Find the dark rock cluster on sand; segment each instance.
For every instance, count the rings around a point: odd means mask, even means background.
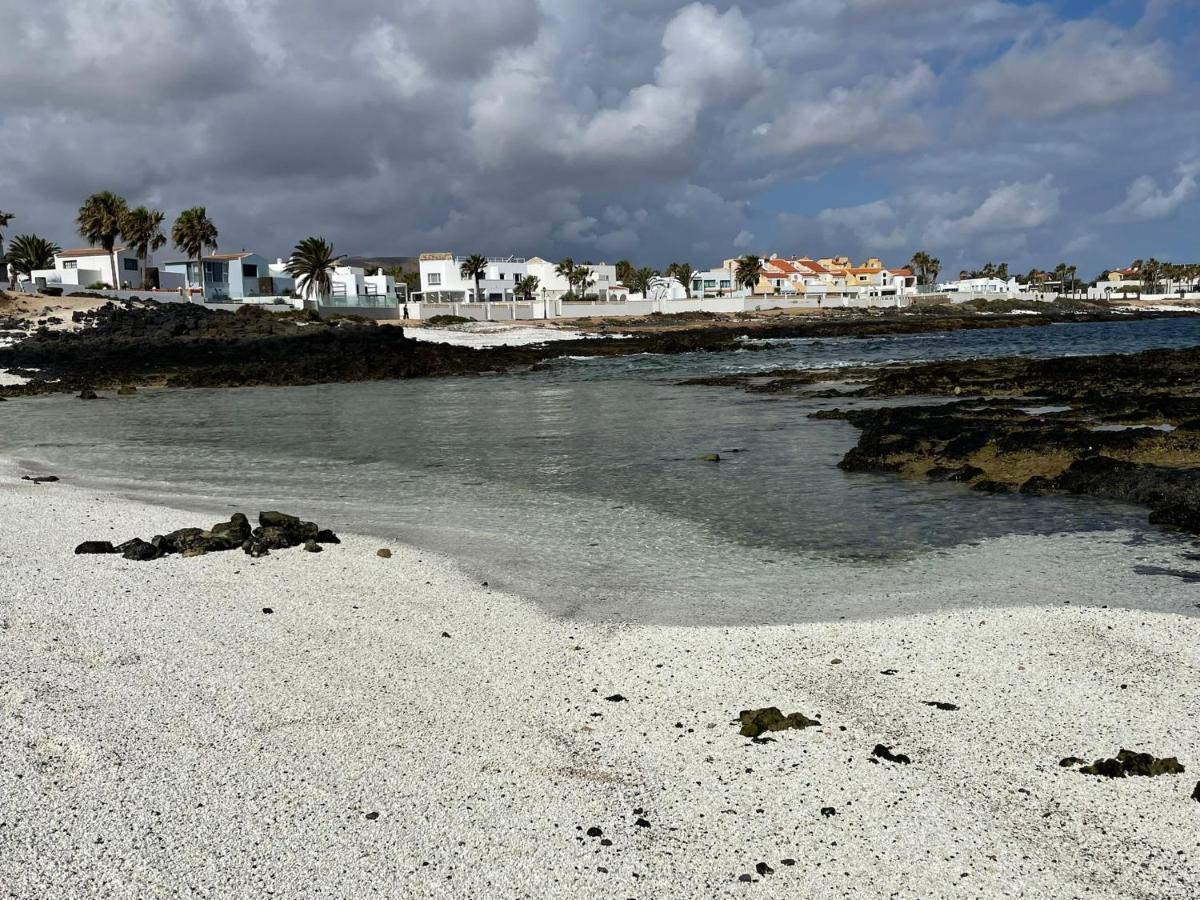
[[[241,549],[252,557],[266,556],[273,550],[301,547],[310,552],[321,552],[323,544],[341,543],[333,532],[291,515],[275,511],[259,513],[259,526],[252,528],[247,516],[236,512],[229,521],[215,524],[209,529],[183,528],[166,535],[157,535],[148,541],[136,537],[118,545],[105,541],[86,541],[75,548],[75,554],[119,554],[129,560],[150,561],[174,554],[189,557]]]
[[[765,732],[776,732],[791,729],[801,729],[820,726],[821,722],[809,718],[797,712],[785,716],[777,706],[753,710],[744,710],[739,713],[740,733],[743,737],[756,738]]]
[[[1113,778],[1136,777],[1150,777],[1185,773],[1185,768],[1175,757],[1157,758],[1148,753],[1140,753],[1121,749],[1115,758],[1097,760],[1078,769],[1081,774]],[[1069,757],[1060,762],[1061,767],[1070,768],[1085,762],[1075,757]]]

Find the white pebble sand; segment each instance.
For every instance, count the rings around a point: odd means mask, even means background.
[[[784,627],[701,628],[586,625],[549,619],[536,606],[481,586],[445,559],[395,545],[390,560],[376,557],[379,539],[350,536],[318,555],[291,549],[254,561],[239,552],[144,563],[71,553],[85,539],[123,540],[197,524],[197,515],[133,503],[64,483],[34,486],[5,472],[0,487],[0,893],[12,897],[704,897],[1194,897],[1200,895],[1200,804],[1190,798],[1200,773],[1200,620],[1100,607],[1018,608]],[[1121,747],[1180,757],[1187,775],[1115,780],[1092,778],[1057,766],[1063,756],[1112,756]],[[772,705],[820,718],[824,727],[779,733],[773,743],[751,744],[733,724],[739,709]],[[912,757],[911,766],[870,761],[877,742]],[[953,702],[959,711],[938,711],[922,701]]]

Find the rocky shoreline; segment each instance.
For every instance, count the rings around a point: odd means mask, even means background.
[[[951,402],[905,406],[841,408],[813,413],[814,418],[843,419],[861,430],[858,442],[839,464],[846,471],[896,474],[904,477],[962,483],[978,491],[1035,495],[1085,495],[1149,507],[1151,523],[1200,535],[1200,348],[1051,359],[1000,358],[820,372],[792,372],[693,380],[687,383],[733,385],[755,392],[810,397],[873,399],[952,397]],[[827,387],[832,378],[844,383],[840,388]]]
[[[563,356],[617,356],[763,349],[772,338],[865,337],[955,330],[1042,326],[1059,322],[1128,321],[1137,315],[1048,309],[1046,315],[982,315],[967,309],[830,313],[824,316],[732,317],[702,316],[683,328],[666,316],[658,329],[644,325],[617,340],[606,331],[588,339],[522,346],[479,349],[416,341],[405,336],[404,329],[353,318],[321,320],[301,312],[277,314],[249,306],[233,314],[192,305],[130,302],[75,315],[83,327],[73,330],[42,327],[14,345],[0,348],[0,368],[29,379],[27,384],[0,386],[0,396],[19,396],[61,391],[110,390],[125,386],[207,387],[292,385],[490,373],[531,368]]]

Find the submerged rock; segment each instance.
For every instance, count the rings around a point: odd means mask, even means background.
[[[136,394],[138,391],[136,387],[132,385],[121,385],[117,391],[118,396],[127,396]]]
[[[1081,774],[1112,778],[1135,777],[1151,777],[1184,773],[1185,768],[1176,757],[1157,758],[1150,754],[1121,749],[1115,758],[1097,760],[1093,763],[1078,770]]]
[[[793,713],[785,716],[777,706],[753,710],[744,710],[739,713],[739,719],[741,724],[740,733],[743,737],[756,738],[766,731],[776,732],[791,729],[801,729],[820,726],[821,722],[809,718],[798,712]]]

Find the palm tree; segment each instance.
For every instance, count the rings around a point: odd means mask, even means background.
[[[535,294],[539,290],[540,280],[535,276],[531,276],[527,275],[518,281],[514,289],[516,294],[524,297],[527,302],[532,302]]]
[[[4,244],[3,229],[7,227],[15,216],[11,213],[0,211],[0,264],[3,264],[5,260],[4,251]],[[10,287],[13,285],[10,281]]]
[[[576,272],[576,265],[571,257],[566,257],[559,262],[555,269],[556,274],[566,280],[568,284],[568,293],[573,293],[574,284],[577,277]]]
[[[205,248],[217,249],[218,232],[214,224],[207,216],[206,207],[194,207],[182,212],[172,226],[171,236],[175,246],[197,265],[202,295],[205,287],[204,269],[202,259]]]
[[[110,191],[105,191],[91,195],[80,209],[77,216],[77,226],[80,234],[92,246],[100,245],[107,253],[112,274],[112,286],[115,290],[120,287],[117,272],[114,251],[117,239],[121,234],[121,222],[128,209],[126,199]]]
[[[749,289],[752,297],[755,288],[763,276],[763,263],[762,258],[754,255],[745,255],[736,262],[735,279],[738,285]]]
[[[626,259],[621,259],[615,265],[615,272],[618,282],[627,287],[631,286],[629,281],[635,273],[635,269],[630,261]]]
[[[1141,276],[1144,293],[1156,293],[1155,288],[1161,273],[1162,264],[1156,258],[1150,258],[1141,265],[1139,273]]]
[[[640,293],[644,297],[647,295],[651,280],[656,277],[658,273],[650,267],[642,267],[631,272],[629,276],[630,283],[625,285],[636,293]]]
[[[482,302],[481,285],[481,280],[485,276],[487,267],[487,259],[479,254],[468,256],[460,265],[460,277],[473,279],[475,286],[475,297],[477,303]]]
[[[285,267],[286,273],[295,280],[298,293],[305,299],[312,299],[319,310],[321,298],[328,297],[332,292],[331,270],[345,257],[334,255],[333,246],[322,238],[310,237],[302,240],[295,247]]]
[[[920,284],[931,284],[935,282],[940,269],[940,261],[923,251],[917,251],[913,256],[910,265]]]
[[[62,250],[59,246],[37,235],[18,235],[11,240],[6,259],[13,266],[14,274],[29,277],[33,271],[54,268],[54,256]]]
[[[0,256],[3,256],[3,229],[8,227],[15,215],[11,213],[0,211]]]
[[[142,289],[149,289],[149,273],[147,269],[147,263],[150,254],[159,250],[166,244],[166,237],[161,229],[166,218],[162,212],[141,206],[126,213],[121,222],[122,237],[136,253],[141,265],[143,280]]]
[[[590,263],[585,263],[575,267],[574,275],[575,274],[576,295],[580,300],[584,299],[589,288],[595,285],[596,281]]]
[[[685,289],[687,299],[691,299],[691,284],[694,273],[692,266],[688,263],[684,262],[672,263],[667,267],[666,272],[668,276],[673,277],[681,283]]]

